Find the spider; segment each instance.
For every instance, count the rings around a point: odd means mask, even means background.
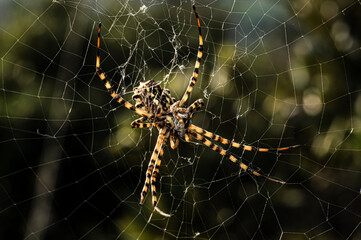
[[[198,14],[193,4],[193,9],[196,19],[199,32],[199,46],[194,70],[187,89],[180,101],[176,101],[171,95],[169,90],[162,87],[153,80],[142,82],[138,86],[133,89],[134,93],[132,98],[135,102],[134,105],[127,101],[115,91],[111,84],[111,79],[107,77],[100,67],[100,39],[101,23],[99,24],[97,42],[96,72],[99,77],[104,83],[105,87],[113,99],[141,116],[130,124],[132,128],[147,128],[156,127],[159,131],[159,135],[147,169],[144,186],[141,193],[139,205],[142,205],[149,189],[151,187],[152,201],[155,210],[164,216],[168,217],[172,216],[164,212],[157,207],[158,202],[156,188],[155,184],[159,174],[159,169],[167,142],[169,139],[171,148],[174,149],[178,147],[181,138],[189,143],[193,138],[235,163],[239,164],[240,168],[244,171],[259,177],[263,177],[269,180],[283,184],[286,182],[269,177],[258,172],[249,167],[238,158],[227,150],[213,142],[219,142],[224,145],[242,149],[248,151],[257,151],[261,152],[276,151],[282,151],[297,147],[298,145],[280,148],[268,149],[270,148],[260,148],[235,142],[227,139],[194,125],[191,121],[192,115],[200,109],[204,104],[203,99],[198,99],[188,107],[182,107],[188,99],[197,80],[201,60],[203,53],[203,40],[201,32],[200,22]]]

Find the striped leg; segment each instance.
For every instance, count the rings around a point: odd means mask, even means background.
[[[286,147],[278,148],[258,148],[253,146],[242,144],[235,142],[231,141],[213,133],[199,127],[192,124],[191,124],[188,129],[196,132],[202,135],[211,139],[219,142],[225,145],[229,145],[236,148],[240,148],[244,150],[250,151],[261,152],[275,152],[282,151],[295,148],[301,146],[299,145],[295,145]]]
[[[166,132],[167,132],[165,128],[164,128],[160,130],[156,145],[152,154],[151,159],[149,162],[148,167],[146,174],[145,184],[144,185],[141,194],[141,199],[139,204],[143,204],[144,200],[149,188],[150,184],[150,183],[156,162],[158,159],[159,153],[164,141]]]
[[[215,144],[198,133],[194,131],[188,131],[199,141],[206,146],[217,152],[221,155],[226,157],[235,163],[238,163],[243,170],[256,176],[264,177],[268,180],[279,183],[283,184],[286,182],[279,180],[275,179],[261,174],[252,169],[245,164],[241,162],[242,161],[221,147]]]
[[[155,186],[159,173],[159,169],[162,159],[167,140],[167,137],[165,137],[161,146],[160,149],[158,157],[156,161],[155,168],[153,168],[152,176],[151,180],[151,184],[152,198],[153,205],[156,211],[157,211],[162,215],[168,217],[172,216],[171,215],[164,212],[157,207],[158,200],[157,197],[156,186]]]
[[[111,81],[102,70],[100,67],[100,39],[101,23],[99,23],[98,33],[97,42],[97,47],[96,66],[96,71],[100,79],[103,81],[106,88],[110,95],[115,99],[116,99],[119,104],[124,104],[125,107],[133,111],[142,116],[148,116],[148,113],[140,109],[136,108],[130,103],[123,98],[118,94],[116,92],[113,88],[111,84]]]
[[[204,106],[204,102],[203,99],[199,99],[195,101],[192,105],[188,107],[188,111],[192,114],[197,111],[202,107]]]
[[[193,87],[195,84],[197,80],[200,64],[201,59],[203,54],[203,40],[201,32],[200,23],[199,17],[195,7],[193,4],[193,9],[196,17],[199,33],[199,46],[197,55],[197,59],[195,65],[192,78],[191,77],[190,82],[187,89],[180,102],[180,105],[178,106],[182,106],[187,100],[189,96],[193,89]]]
[[[179,143],[179,136],[174,133],[171,133],[170,136],[170,145],[172,149],[174,149],[178,147]]]
[[[149,128],[153,126],[155,124],[151,123],[141,123],[144,121],[148,120],[148,117],[142,117],[140,118],[135,120],[131,123],[131,127],[134,128]]]

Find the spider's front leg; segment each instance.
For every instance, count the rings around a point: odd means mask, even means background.
[[[238,158],[232,154],[228,151],[223,149],[223,148],[212,142],[200,134],[193,130],[189,129],[188,132],[193,135],[196,139],[206,146],[215,151],[221,155],[226,157],[233,162],[239,164],[240,167],[245,171],[259,177],[263,177],[268,180],[279,183],[284,184],[286,183],[284,181],[269,177],[258,172],[254,170],[245,164]]]
[[[193,9],[196,17],[198,29],[199,31],[199,45],[198,50],[197,57],[193,73],[193,75],[190,80],[188,87],[180,102],[180,106],[181,106],[186,102],[190,95],[197,80],[200,64],[201,59],[203,55],[203,40],[201,31],[200,22],[198,14],[194,5],[193,4]]]
[[[204,102],[203,99],[199,99],[195,101],[192,105],[188,107],[188,111],[192,114],[196,112],[202,107],[204,106]]]
[[[208,131],[192,124],[191,124],[188,129],[192,131],[194,131],[202,135],[215,141],[217,141],[225,145],[231,146],[236,148],[240,148],[247,151],[262,152],[276,152],[283,151],[299,147],[301,145],[294,145],[285,147],[277,148],[262,148],[249,145],[246,145],[242,143],[238,143],[232,140],[232,141],[222,137],[214,133]]]
[[[137,108],[132,104],[127,101],[122,97],[118,94],[117,94],[115,90],[111,84],[111,80],[105,73],[101,68],[100,63],[100,49],[101,23],[99,23],[98,33],[97,42],[97,46],[96,67],[96,72],[99,77],[103,82],[108,92],[111,96],[112,98],[116,99],[119,104],[124,104],[125,107],[133,111],[142,116],[149,116],[149,114],[143,110]]]
[[[203,99],[199,99],[195,101],[192,105],[188,107],[188,111],[190,112],[192,118],[192,115],[196,112],[202,107],[204,106],[204,103]],[[192,139],[191,134],[188,133],[188,131],[183,135],[185,136],[185,140],[188,142],[190,142]],[[189,121],[190,123],[188,127],[191,126],[192,126],[190,119]]]

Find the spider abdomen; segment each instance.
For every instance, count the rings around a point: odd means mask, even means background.
[[[146,82],[140,82],[139,86],[134,88],[133,100],[136,102],[135,107],[143,110],[149,114],[152,115],[165,114],[169,112],[170,106],[176,101],[171,95],[168,89],[164,89],[157,83],[153,80],[150,80]]]

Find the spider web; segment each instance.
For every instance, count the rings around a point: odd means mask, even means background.
[[[132,129],[129,124],[139,116],[114,102],[95,73],[96,40],[97,24],[102,21],[101,56],[102,69],[113,79],[112,84],[125,99],[131,100],[132,88],[152,78],[168,89],[177,100],[181,98],[192,75],[198,47],[198,32],[191,1],[36,1],[6,0],[0,2],[1,20],[0,148],[1,154],[0,181],[0,237],[6,239],[297,239],[360,239],[361,135],[360,34],[361,10],[360,1],[342,0],[312,1],[306,0],[284,1],[247,0],[196,1],[204,39],[204,53],[197,82],[187,105],[200,98],[204,98],[205,106],[191,119],[194,124],[229,139],[259,147],[274,148],[299,144],[299,148],[277,153],[248,152],[237,149],[228,149],[250,166],[266,175],[285,181],[284,186],[240,171],[237,165],[194,140],[190,143],[182,141],[177,149],[166,148],[158,182],[159,208],[173,215],[169,218],[159,215],[153,208],[149,193],[142,207],[138,205],[147,167],[158,135],[157,129]]]

